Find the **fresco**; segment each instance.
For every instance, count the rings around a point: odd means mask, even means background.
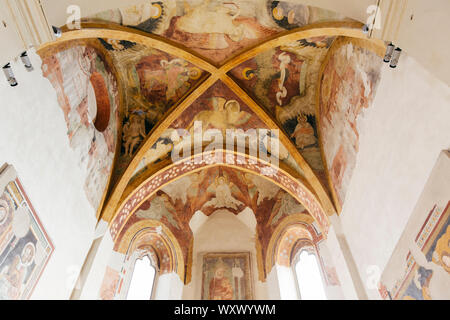
[[[370,107],[373,101],[380,78],[380,73],[382,61],[376,54],[349,41],[342,41],[327,63],[320,81],[321,85],[319,119],[324,154],[333,186],[341,207],[345,200],[345,195],[351,179],[359,147],[359,121],[366,109]]]
[[[251,300],[253,296],[252,287],[251,269],[250,264],[250,253],[210,253],[204,255],[203,260],[202,287],[202,300]]]
[[[44,56],[42,66],[43,75],[48,78],[54,88],[66,122],[69,145],[73,150],[78,162],[79,167],[85,172],[85,194],[93,208],[97,210],[100,205],[112,168],[117,141],[119,102],[118,85],[113,74],[104,61],[100,53],[92,47],[85,45],[70,48],[51,55]],[[97,115],[97,99],[95,91],[95,82],[91,81],[94,74],[97,81],[102,81],[107,89],[107,97],[110,108],[109,120],[103,131],[99,131],[95,125]]]
[[[147,220],[159,221],[167,227],[177,240],[183,252],[184,261],[190,261],[190,247],[194,238],[189,223],[196,212],[200,211],[208,216],[219,210],[226,210],[237,215],[249,207],[254,212],[257,222],[257,236],[264,256],[273,233],[286,218],[307,217],[313,222],[313,218],[309,215],[307,209],[285,191],[272,182],[258,175],[223,166],[205,169],[185,175],[179,171],[180,177],[169,184],[165,184],[160,178],[155,177],[163,187],[140,205],[136,211],[127,219],[121,215],[116,218],[112,225],[114,232],[120,231],[116,239],[116,250],[123,241],[127,241],[124,236],[128,229],[140,222]],[[133,197],[129,200],[133,203],[140,203],[141,199]],[[168,172],[162,174],[167,177],[172,175]],[[138,194],[145,197],[144,193]]]
[[[445,209],[440,208],[436,205],[431,210],[415,241],[421,252],[408,252],[405,274],[404,278],[398,281],[391,291],[392,298],[396,299],[411,300],[434,300],[437,295],[443,294],[436,291],[450,281],[450,200]],[[443,281],[442,276],[447,280]]]
[[[289,30],[301,27],[309,24],[328,21],[346,20],[344,16],[342,16],[337,13],[319,8],[300,4],[299,1],[295,0],[278,1],[266,0],[266,5],[270,16],[277,25],[285,29]]]
[[[109,39],[99,39],[100,43],[111,55],[120,76],[124,83],[125,99],[122,122],[123,130],[120,156],[117,164],[114,178],[118,177],[126,168],[140,146],[157,122],[161,120],[167,110],[179,101],[201,81],[204,72],[191,64],[185,61],[158,50],[146,47],[129,41]]]
[[[449,300],[450,296],[449,289],[450,285],[450,199],[448,191],[450,187],[450,152],[443,150],[440,155],[428,179],[400,238],[381,276],[379,287],[380,296],[384,299]]]
[[[247,91],[258,104],[266,109],[278,122],[285,130],[294,144],[311,167],[323,181],[325,175],[320,152],[316,116],[316,87],[321,65],[334,39],[333,37],[321,37],[299,40],[286,45],[269,50],[243,63],[231,71],[231,75],[242,88]]]
[[[87,19],[87,21],[107,21],[131,27],[167,38],[188,48],[217,64],[222,62],[231,56],[251,46],[268,39],[281,32],[317,22],[345,20],[344,17],[328,11],[308,6],[301,5],[293,1],[244,0],[239,1],[204,0],[150,1],[148,3],[109,11],[101,13]]]
[[[146,170],[153,164],[170,157],[175,147],[178,146],[180,150],[182,145],[189,144],[194,145],[193,141],[194,133],[194,123],[197,122],[201,123],[203,133],[209,129],[216,129],[221,131],[224,144],[226,141],[226,129],[241,129],[245,131],[252,129],[269,129],[256,114],[237,96],[222,82],[218,81],[212,86],[179,116],[160,137],[156,143],[150,148],[147,151],[135,172],[134,177]],[[280,146],[279,159],[285,162],[302,175],[303,171],[298,166],[282,144]],[[264,140],[261,147],[263,151],[268,151],[270,143]],[[179,129],[186,129],[189,133],[190,137],[185,137]]]
[[[13,168],[4,166],[0,172],[0,286],[0,300],[21,300],[29,298],[54,250],[54,246],[46,233]]]

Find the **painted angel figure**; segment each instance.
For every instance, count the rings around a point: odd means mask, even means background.
[[[176,228],[179,229],[179,225],[175,220],[171,211],[175,212],[175,208],[173,206],[170,202],[169,197],[165,194],[160,195],[162,196],[157,196],[152,200],[150,204],[150,208],[146,210],[139,210],[136,215],[140,218],[145,219],[149,219],[161,221],[162,218],[165,217],[167,218],[168,222]]]
[[[237,210],[240,205],[243,205],[243,203],[233,197],[231,191],[232,183],[228,182],[226,178],[222,176],[218,176],[215,180],[214,187],[215,185],[215,192],[216,196],[205,204],[204,207],[225,208],[229,208]]]
[[[308,121],[307,115],[300,114],[297,118],[298,123],[294,131],[290,138],[295,138],[297,148],[302,149],[316,144],[318,140],[315,135],[314,129]]]
[[[146,136],[145,129],[145,122],[144,118],[134,114],[130,116],[130,120],[124,125],[123,130],[123,136],[125,151],[125,155],[132,156],[134,150],[141,142]]]

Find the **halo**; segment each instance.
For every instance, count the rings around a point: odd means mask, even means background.
[[[190,79],[196,80],[199,79],[202,73],[200,69],[195,67],[194,67],[190,69],[188,74],[189,74]]]
[[[35,246],[32,242],[28,242],[24,247],[22,250],[20,258],[22,265],[26,267],[31,265],[33,262],[36,254],[36,250]],[[24,262],[23,257],[23,256],[25,252],[28,249],[32,250],[31,251],[31,255]]]
[[[251,80],[255,75],[255,71],[251,68],[248,67],[243,69],[242,74],[244,78],[244,79],[249,80]]]
[[[153,19],[157,19],[161,16],[162,12],[162,8],[161,5],[157,3],[153,3],[152,6],[153,11],[151,17]]]
[[[278,6],[274,8],[272,12],[273,16],[276,20],[282,20],[284,17],[284,10],[280,7]]]
[[[0,199],[0,226],[4,224],[7,220],[9,215],[10,209],[8,202],[2,199]]]

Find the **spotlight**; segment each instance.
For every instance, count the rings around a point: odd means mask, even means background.
[[[392,41],[387,47],[386,53],[384,58],[384,62],[387,63],[389,63],[391,61],[393,53],[395,48],[394,44],[392,44]]]
[[[20,57],[22,62],[27,71],[30,72],[34,70],[34,69],[26,51],[20,55]]]
[[[18,85],[18,84],[14,76],[10,63],[9,63],[4,66],[3,67],[3,71],[5,75],[10,86],[14,87]]]
[[[369,26],[366,24],[362,27],[362,30],[364,34],[368,34],[370,30]]]
[[[60,28],[53,26],[52,25],[53,32],[56,38],[60,38],[62,36],[62,32],[61,28]]]
[[[402,49],[401,49],[397,47],[394,51],[392,57],[390,64],[391,69],[392,68],[396,68],[400,58],[401,52],[402,54]]]

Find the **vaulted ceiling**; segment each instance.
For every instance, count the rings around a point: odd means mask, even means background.
[[[318,89],[324,65],[334,44],[344,37],[366,42],[366,46],[379,53],[384,51],[384,44],[366,38],[361,30],[362,24],[321,9],[297,4],[293,1],[234,1],[201,0],[197,1],[150,1],[144,5],[107,11],[84,19],[80,30],[65,30],[60,39],[41,48],[39,52],[48,65],[62,62],[58,52],[75,47],[93,48],[116,80],[117,88],[108,94],[117,100],[118,108],[110,112],[117,120],[114,164],[98,210],[98,217],[111,222],[113,236],[118,237],[126,225],[148,217],[163,221],[187,249],[190,245],[189,221],[198,209],[207,215],[222,207],[237,214],[248,206],[255,213],[262,242],[268,242],[264,235],[271,233],[287,207],[297,214],[312,214],[319,228],[327,228],[326,217],[338,211],[340,206],[328,176],[319,134]],[[189,167],[177,167],[170,157],[174,148],[186,142],[179,129],[194,133],[194,121],[200,122],[204,129],[217,129],[224,133],[226,129],[279,129],[273,137],[281,143],[279,175],[263,180],[260,168],[224,165]],[[155,218],[149,210],[153,206],[161,206],[165,209]],[[227,197],[218,200],[217,190],[223,184]],[[102,103],[97,99],[97,118]],[[53,82],[56,89],[58,80],[56,75]],[[86,53],[80,53],[80,57],[86,58]],[[244,157],[250,156],[248,148]]]

